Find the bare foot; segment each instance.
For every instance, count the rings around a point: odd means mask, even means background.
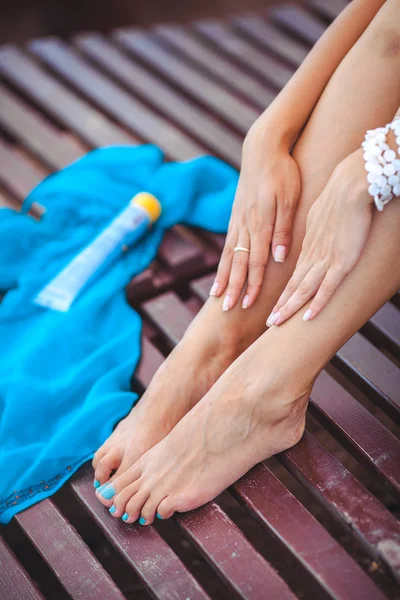
[[[99,489],[101,485],[112,481],[123,473],[131,466],[146,452],[166,436],[176,424],[202,397],[212,386],[218,378],[237,356],[234,344],[228,343],[223,339],[216,340],[210,332],[199,332],[196,326],[191,328],[180,343],[169,356],[157,372],[149,388],[127,417],[120,422],[111,435],[95,454],[93,461],[95,472],[95,487]],[[116,473],[110,478],[113,471]]]
[[[306,408],[311,387],[299,373],[295,365],[289,368],[276,358],[270,361],[260,353],[260,345],[257,341],[225,372],[214,386],[202,399],[175,427],[166,437],[144,455],[122,475],[105,487],[105,497],[98,496],[102,503],[109,507],[112,515],[129,523],[135,522],[140,516],[140,524],[151,524],[157,512],[160,518],[168,518],[175,512],[183,512],[197,508],[215,497],[259,462],[296,444],[303,434]]]

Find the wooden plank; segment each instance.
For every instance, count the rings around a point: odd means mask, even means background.
[[[259,600],[268,589],[268,597],[283,600],[287,599],[294,600],[296,597],[287,585],[246,539],[240,530],[215,502],[211,502],[200,509],[183,514],[178,514],[174,517],[182,529],[190,538],[216,571],[239,597],[248,600]]]
[[[115,117],[124,125],[147,140],[158,145],[173,159],[185,159],[196,156],[202,153],[202,149],[194,142],[164,119],[157,115],[127,92],[107,78],[86,62],[71,48],[59,40],[54,38],[30,41],[29,49],[93,101]]]
[[[109,600],[122,600],[124,596],[69,522],[65,518],[51,500],[46,499],[18,514],[15,518],[27,536],[34,545],[70,596],[75,599],[96,600],[100,597]]]
[[[98,34],[82,34],[74,38],[75,43],[82,52],[84,52],[135,93],[139,94],[190,133],[216,153],[236,166],[240,165],[242,143],[240,137],[233,132],[211,114],[183,96],[139,64],[132,55],[129,57],[121,52],[112,44],[102,36]]]
[[[143,59],[155,70],[163,74],[163,77],[177,85],[194,100],[201,102],[215,112],[229,124],[236,128],[240,133],[245,134],[251,125],[259,115],[259,111],[248,106],[228,91],[204,75],[198,72],[163,47],[156,43],[154,36],[130,29],[126,29],[116,32],[115,37],[124,47]]]
[[[324,24],[318,19],[303,8],[295,4],[289,3],[273,7],[268,13],[276,23],[303,39],[307,42],[312,45],[321,37],[325,30]]]
[[[318,583],[329,596],[338,600],[374,598],[383,598],[381,594],[372,582],[341,546],[273,474],[263,462],[253,468],[232,487],[233,494],[261,524],[265,528],[282,543],[295,559]]]
[[[277,455],[278,460],[323,504],[341,525],[346,527],[351,535],[355,535],[357,539],[370,557],[384,565],[400,583],[400,525],[393,515],[382,506],[375,497],[362,486],[355,477],[312,436],[306,431],[302,439],[297,445],[281,454]]]
[[[34,187],[42,180],[46,173],[21,157],[14,149],[0,139],[0,180],[6,189],[12,194],[21,202],[30,191]]]
[[[203,20],[193,23],[192,26],[197,33],[202,35],[202,39],[206,39],[226,55],[230,60],[234,59],[246,68],[262,76],[264,80],[279,89],[284,86],[293,74],[293,70],[262,51],[258,49],[246,40],[242,38],[232,29],[218,21]],[[268,103],[261,104],[262,108],[266,108]]]
[[[287,35],[281,31],[269,21],[266,21],[258,15],[241,15],[233,17],[231,23],[234,29],[243,34],[245,34],[247,39],[253,44],[255,42],[271,52],[286,60],[297,67],[301,64],[307,55],[309,50],[304,44]]]
[[[44,596],[39,591],[36,587],[23,567],[1,537],[0,538],[0,597],[5,600],[44,600]]]
[[[2,46],[0,50],[0,73],[22,91],[45,111],[71,130],[79,135],[92,147],[106,145],[138,143],[138,140],[110,121],[99,111],[77,96],[29,58],[14,46]]]
[[[372,339],[375,345],[386,347],[394,356],[400,359],[400,311],[393,303],[388,302],[369,320],[369,327],[366,328],[367,335]]]
[[[400,422],[400,370],[392,361],[383,354],[370,342],[358,333],[353,336],[337,353],[333,360],[334,364],[372,400],[396,422]]]
[[[400,498],[400,442],[369,412],[358,402],[326,372],[322,372],[313,386],[311,411],[317,418],[364,466],[378,476],[382,484]]]
[[[181,52],[184,58],[188,57],[207,71],[211,73],[226,85],[248,98],[261,108],[265,108],[274,98],[275,94],[263,84],[247,73],[245,68],[239,68],[232,60],[232,54],[227,58],[211,49],[204,41],[194,36],[190,30],[176,25],[167,24],[153,28],[159,39],[164,40]],[[285,85],[292,73],[288,69],[269,57],[264,55],[263,65],[268,73],[270,81],[279,87]]]
[[[381,561],[400,581],[400,566],[397,553],[390,550],[390,544],[400,544],[400,523],[355,479],[351,473],[310,435],[306,433],[302,441],[294,447],[278,456],[279,460],[324,504],[341,524],[352,529],[367,553],[375,560]],[[192,314],[174,294],[164,294],[160,301],[156,298],[145,306],[146,313],[166,338],[171,347],[179,341],[191,320]]]
[[[10,133],[25,144],[29,149],[46,163],[50,164],[56,168],[60,168],[77,159],[82,153],[82,147],[71,138],[61,136],[61,132],[56,130],[40,113],[30,107],[15,94],[0,84],[1,109],[0,114],[0,124]]]
[[[205,600],[208,596],[172,550],[158,533],[154,527],[142,527],[136,524],[128,525],[119,520],[112,518],[96,497],[93,490],[93,471],[89,466],[80,470],[78,474],[74,476],[69,485],[90,516],[94,520],[126,562],[131,566],[154,596],[161,600],[175,600],[188,597],[194,600]]]
[[[348,6],[348,2],[345,0],[330,0],[327,3],[326,0],[307,0],[307,4],[325,17],[333,21],[340,13],[343,10]]]

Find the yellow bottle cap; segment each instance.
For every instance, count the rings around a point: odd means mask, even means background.
[[[160,202],[156,197],[151,194],[147,192],[141,192],[134,196],[131,202],[140,206],[146,210],[150,217],[152,224],[160,217],[162,211]]]

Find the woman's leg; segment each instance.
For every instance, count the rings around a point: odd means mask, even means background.
[[[265,321],[292,273],[301,247],[307,214],[312,204],[321,192],[336,165],[346,156],[358,147],[367,128],[372,128],[390,120],[399,104],[400,86],[400,31],[395,31],[390,23],[396,23],[396,15],[390,13],[398,10],[398,0],[389,0],[339,67],[324,92],[293,152],[300,169],[302,181],[302,191],[295,221],[291,251],[283,265],[269,260],[261,293],[254,306],[247,311],[238,306],[226,313],[222,312],[222,299],[210,298],[189,328],[182,341],[167,359],[144,396],[128,417],[121,423],[95,456],[96,478],[102,483],[108,480],[111,470],[119,467],[118,476],[132,465],[142,454],[166,435],[175,425],[203,396],[232,362],[265,331]]]

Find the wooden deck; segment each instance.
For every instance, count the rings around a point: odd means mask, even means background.
[[[224,599],[279,600],[299,598],[376,600],[387,597],[400,598],[400,529],[398,500],[400,496],[400,295],[396,295],[340,350],[318,380],[313,390],[306,434],[294,448],[254,468],[221,497],[200,509],[145,528],[116,521],[94,498],[91,467],[84,467],[60,493],[19,514],[11,525],[0,531],[0,599],[69,598],[88,600],[155,597],[164,600]],[[25,196],[45,175],[68,164],[94,146],[155,142],[171,160],[183,160],[210,152],[239,168],[242,139],[251,123],[282,87],[329,23],[345,4],[344,0],[307,0],[305,7],[284,3],[265,14],[236,17],[228,22],[207,20],[186,26],[157,26],[148,30],[124,29],[110,35],[80,34],[66,42],[53,38],[35,40],[23,47],[2,46],[0,54],[0,204],[17,209]],[[132,385],[137,389],[143,389],[207,297],[223,243],[223,237],[178,226],[168,233],[155,263],[127,287],[128,298],[144,317],[143,358]]]

